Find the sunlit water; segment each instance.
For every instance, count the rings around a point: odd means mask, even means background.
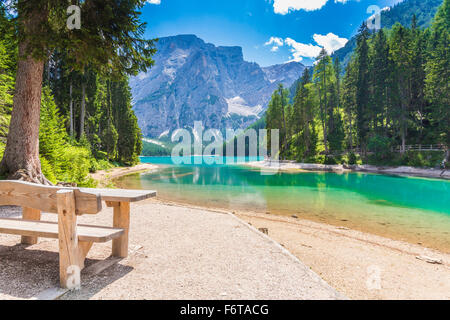
[[[144,174],[136,174],[120,178],[116,182],[118,186],[125,188],[157,189],[159,198],[173,201],[204,206],[285,215],[295,215],[313,220],[356,229],[421,244],[450,253],[450,181],[432,179],[414,178],[358,173],[347,173],[343,174],[319,172],[279,173],[271,175],[263,175],[259,169],[254,169],[240,164],[230,165],[174,165],[169,157],[158,158],[141,158],[142,162],[158,164],[162,167],[155,172]]]

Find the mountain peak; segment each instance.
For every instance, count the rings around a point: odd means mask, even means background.
[[[161,38],[157,45],[157,52],[154,56],[155,64],[146,74],[142,74],[130,80],[134,101],[134,108],[144,136],[149,137],[157,137],[162,133],[168,130],[172,131],[176,129],[192,127],[195,121],[202,121],[205,128],[215,128],[220,129],[231,128],[235,129],[247,127],[259,119],[260,114],[267,108],[271,95],[280,83],[288,87],[300,77],[304,69],[302,64],[296,62],[278,65],[262,69],[258,64],[245,61],[242,47],[236,46],[218,46],[208,43],[194,35],[179,35]]]

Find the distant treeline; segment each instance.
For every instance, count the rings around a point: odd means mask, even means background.
[[[424,166],[438,166],[443,159],[443,154],[406,153],[406,145],[441,144],[447,151],[447,162],[450,143],[450,1],[445,0],[428,29],[417,28],[417,18],[413,16],[410,28],[396,23],[392,29],[371,32],[364,23],[359,29],[356,49],[342,76],[341,64],[337,58],[332,59],[324,49],[317,58],[314,68],[306,70],[297,85],[294,98],[290,100],[290,91],[281,86],[273,94],[267,113],[267,129],[280,129],[281,157],[300,161],[334,163],[341,162],[356,163],[358,154],[364,162],[380,164],[400,164]],[[399,148],[401,153],[393,153],[393,148]]]

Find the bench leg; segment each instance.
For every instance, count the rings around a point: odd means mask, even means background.
[[[59,246],[60,270],[60,284],[62,288],[71,289],[80,289],[81,286],[80,281],[81,266],[80,249],[78,241],[77,228],[77,218],[75,208],[75,198],[73,190],[59,190],[57,194],[58,220]]]
[[[41,214],[40,210],[24,207],[22,209],[23,213],[22,214],[22,219],[26,220],[30,220],[39,221],[41,218]],[[31,245],[37,244],[39,238],[35,237],[27,236],[22,236],[21,238],[21,242],[22,244]]]
[[[79,241],[79,250],[80,264],[80,268],[83,269],[84,269],[84,263],[87,255],[93,244],[93,242],[81,241]]]
[[[128,244],[129,234],[130,212],[130,203],[126,202],[116,202],[111,205],[114,209],[113,227],[118,228],[124,229],[124,234],[119,238],[113,240],[112,247],[112,255],[115,257],[126,258],[128,255]]]

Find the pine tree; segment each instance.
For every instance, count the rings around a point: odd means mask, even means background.
[[[354,128],[356,109],[356,81],[357,77],[356,73],[355,62],[353,58],[347,65],[346,70],[343,81],[342,87],[342,91],[341,102],[344,110],[345,116],[347,143],[347,148],[353,151],[354,145]]]
[[[2,155],[7,136],[13,102],[14,83],[16,64],[16,53],[17,51],[15,46],[17,42],[15,36],[13,23],[8,19],[6,11],[2,4],[0,4],[0,153]]]
[[[372,124],[375,134],[380,135],[386,135],[385,119],[388,106],[389,82],[390,78],[389,65],[389,48],[384,31],[381,29],[375,34],[369,54],[370,60],[370,86],[371,92],[370,107],[372,118]]]
[[[424,108],[426,103],[424,93],[426,72],[425,74],[426,56],[426,41],[424,32],[417,28],[417,19],[414,14],[411,26],[412,47],[411,50],[411,105],[410,107],[413,115],[414,129],[416,132],[416,142],[420,143],[423,139],[424,123],[426,116]]]
[[[358,139],[361,150],[363,154],[366,154],[366,150],[369,131],[370,110],[369,107],[369,79],[370,75],[369,70],[368,50],[369,51],[368,41],[370,37],[370,32],[365,22],[363,23],[359,30],[357,38],[356,59],[356,70],[357,74],[356,85],[356,124],[358,135]]]
[[[393,114],[395,121],[395,126],[399,129],[397,134],[401,140],[401,151],[405,152],[406,141],[408,133],[409,123],[410,121],[409,114],[411,110],[412,96],[411,86],[412,78],[412,43],[410,30],[398,24],[396,24],[393,29],[390,41],[390,48],[391,56],[394,66],[394,80],[396,84],[395,101],[393,108]]]
[[[331,75],[333,74],[332,63],[331,59],[327,53],[325,49],[322,49],[319,55],[316,59],[317,63],[314,71],[313,80],[316,85],[316,88],[319,100],[320,119],[321,121],[323,133],[323,142],[326,154],[330,153],[329,152],[328,141],[328,128],[329,103],[328,98],[329,88],[332,84],[330,82]]]
[[[139,71],[144,71],[152,65],[151,55],[154,51],[153,41],[142,40],[144,25],[139,20],[139,9],[145,4],[145,0],[93,0],[80,3],[83,14],[83,30],[68,30],[66,23],[67,2],[58,0],[12,0],[18,13],[19,47],[19,57],[15,89],[16,90],[7,143],[0,170],[0,174],[6,175],[12,179],[26,177],[27,180],[40,183],[49,183],[42,173],[39,158],[39,136],[40,106],[44,67],[50,51],[59,50],[68,52],[69,63],[74,69],[84,72],[88,67],[104,74],[114,74],[118,76],[125,74],[135,74]]]
[[[426,86],[425,90],[427,99],[430,101],[432,108],[432,117],[431,121],[436,128],[437,139],[446,146],[447,150],[446,155],[446,161],[450,161],[450,66],[450,0],[445,0],[437,13],[432,26],[431,45],[429,57],[426,66]]]
[[[298,84],[293,105],[293,114],[294,124],[293,129],[295,137],[296,156],[299,161],[306,161],[314,156],[316,152],[317,142],[317,134],[315,130],[315,107],[316,101],[314,101],[315,95],[311,81],[310,69],[306,68]]]

